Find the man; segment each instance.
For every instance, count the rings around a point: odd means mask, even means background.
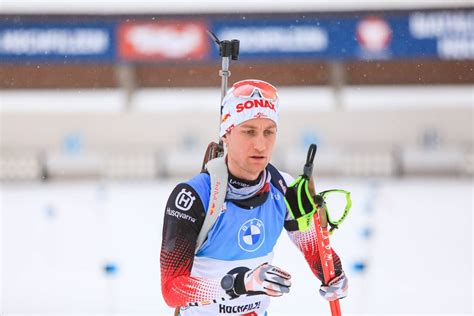
[[[203,172],[186,182],[177,185],[169,197],[165,212],[161,253],[161,282],[163,297],[169,306],[178,308],[181,316],[196,315],[265,315],[270,298],[288,293],[291,285],[289,273],[271,264],[274,246],[287,220],[291,220],[284,198],[285,187],[294,181],[289,175],[280,172],[269,163],[275,143],[277,134],[279,106],[276,88],[266,82],[257,80],[245,80],[235,83],[223,99],[220,135],[226,147],[226,161],[228,172],[228,180],[225,201],[218,219],[209,232],[206,240],[196,252],[196,240],[205,219],[211,194],[209,173]],[[322,281],[323,275],[318,252],[315,226],[311,224],[310,228],[303,232],[297,230],[288,232],[291,239],[303,253],[313,273]],[[346,297],[347,281],[338,256],[333,252],[336,276],[327,284],[320,287],[320,295],[329,300]]]

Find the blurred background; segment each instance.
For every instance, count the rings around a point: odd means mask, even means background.
[[[221,61],[216,46],[205,32],[211,30],[221,39],[240,39],[240,58],[230,64],[230,83],[247,78],[267,80],[279,88],[282,112],[273,164],[295,176],[301,173],[309,143],[318,143],[315,173],[319,189],[343,188],[352,192],[353,209],[344,225],[331,237],[351,282],[351,295],[340,303],[345,315],[473,315],[473,274],[474,72],[474,5],[471,0],[362,1],[246,1],[117,1],[1,0],[0,13],[0,315],[173,315],[160,296],[159,255],[164,205],[174,185],[198,173],[207,144],[218,139]],[[274,263],[293,273],[294,287],[287,297],[273,300],[269,315],[328,315],[329,307],[317,294],[319,284],[286,236],[280,237]]]

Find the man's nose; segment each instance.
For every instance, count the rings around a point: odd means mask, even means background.
[[[260,152],[264,151],[266,148],[266,143],[265,138],[263,134],[260,134],[255,138],[254,143],[254,148]]]

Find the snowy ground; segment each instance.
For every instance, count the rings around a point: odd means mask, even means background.
[[[159,254],[163,208],[173,182],[59,182],[46,184],[3,184],[1,189],[0,244],[0,315],[42,315],[46,314],[87,316],[124,315],[172,315],[171,309],[166,306],[161,297],[159,282]],[[354,203],[352,212],[343,227],[332,238],[332,244],[341,257],[351,285],[350,296],[340,302],[344,315],[471,315],[473,298],[473,245],[472,240],[474,185],[471,179],[438,178],[422,179],[326,179],[319,179],[319,189],[344,188],[351,191]],[[328,304],[317,295],[319,283],[311,274],[303,259],[283,233],[276,249],[275,264],[292,272],[294,285],[290,294],[272,302],[270,316],[287,315],[328,315]],[[116,269],[115,274],[106,274],[103,267],[107,264]]]

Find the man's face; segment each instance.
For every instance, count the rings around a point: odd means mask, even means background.
[[[270,161],[273,149],[276,139],[276,134],[277,130],[275,122],[269,119],[261,118],[256,118],[244,122],[234,128],[222,138],[227,147],[228,165],[230,172],[237,177],[248,180],[255,180]]]

